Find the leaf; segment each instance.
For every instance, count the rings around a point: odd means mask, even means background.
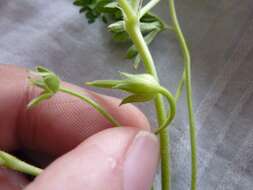
[[[147,45],[149,45],[159,32],[158,30],[154,30],[152,31],[145,36],[144,39]],[[137,54],[138,52],[135,46],[133,45],[128,49],[126,57],[129,59],[134,58]]]
[[[113,33],[113,37],[112,35],[113,40],[115,40],[117,42],[125,42],[129,40],[129,37],[127,33],[125,32],[121,32],[117,33]]]
[[[127,55],[125,56],[129,59],[131,59],[136,56],[138,52],[135,46],[133,45],[127,50]]]
[[[124,32],[124,21],[118,21],[116,22],[111,24],[107,27],[110,32],[118,33],[123,32]]]
[[[98,17],[105,23],[114,23],[108,26],[108,31],[112,32],[112,39],[116,42],[129,42],[129,37],[125,30],[124,25],[118,24],[123,22],[123,14],[121,8],[116,0],[75,0],[73,4],[80,7],[80,13],[84,13],[89,23],[94,23]],[[146,38],[151,37],[149,36],[155,33],[149,33],[153,31],[158,31],[157,33],[164,30],[170,28],[166,24],[161,18],[154,14],[148,11],[140,20],[140,28],[143,35],[146,35],[145,40],[148,45],[156,36],[155,34],[150,41],[146,39]],[[136,48],[131,46],[128,50],[126,58],[130,59],[134,59],[134,66],[136,69],[141,61],[139,56],[137,56],[137,52]]]
[[[107,8],[118,8],[119,9],[120,8],[117,2],[116,1],[114,2],[109,3],[104,7]]]
[[[155,22],[145,23],[147,22],[141,22],[140,24],[140,28],[142,33],[146,33],[151,31],[154,30],[161,30],[161,23],[157,21],[153,21]]]

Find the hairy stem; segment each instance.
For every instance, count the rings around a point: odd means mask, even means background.
[[[197,186],[197,158],[196,141],[196,137],[195,122],[192,103],[192,97],[191,76],[191,60],[189,50],[186,43],[184,36],[180,27],[176,13],[174,0],[169,0],[170,9],[170,13],[174,27],[182,52],[184,58],[185,74],[185,81],[187,98],[188,114],[190,131],[191,151],[192,168],[191,183],[191,188],[192,190],[196,190]]]
[[[43,170],[35,166],[29,164],[23,161],[22,161],[15,157],[3,151],[0,151],[0,166],[3,166],[10,169],[24,173],[30,175],[35,176],[39,175],[42,171]]]
[[[62,87],[60,87],[59,91],[60,91],[65,93],[79,98],[90,105],[95,109],[109,121],[112,125],[116,127],[120,126],[120,124],[114,119],[112,115],[108,112],[101,106],[90,98],[86,96],[84,96],[77,92],[75,92],[69,89]]]
[[[139,23],[137,15],[131,14],[133,13],[130,9],[129,11],[130,6],[129,6],[127,1],[125,0],[118,0],[121,7],[124,10],[125,14],[125,24],[126,30],[128,33],[139,53],[143,61],[146,71],[150,74],[152,74],[158,81],[158,76],[156,70],[152,57],[139,28]],[[169,141],[169,137],[168,133],[166,129],[163,129],[160,133],[160,146],[161,162],[162,184],[162,189],[165,190],[169,190],[170,188],[170,160]],[[155,104],[157,115],[159,125],[160,127],[163,123],[165,119],[165,111],[164,106],[163,99],[161,95],[158,95],[155,100]]]

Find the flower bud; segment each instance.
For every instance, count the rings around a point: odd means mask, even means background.
[[[133,102],[143,102],[148,101],[152,99],[161,91],[161,87],[157,80],[151,75],[149,74],[136,74],[120,73],[122,77],[122,80],[99,80],[92,82],[87,83],[88,85],[97,87],[106,88],[119,89],[128,92],[132,93],[133,94],[129,96],[123,100],[121,104],[123,104]]]
[[[148,74],[131,74],[120,72],[122,73],[120,73],[123,79],[123,80],[112,88],[124,90],[125,91],[130,92],[134,94],[155,94],[159,93],[160,89],[160,85],[158,82],[152,75]]]
[[[37,67],[35,72],[31,71],[32,76],[29,77],[30,80],[34,85],[43,89],[43,92],[37,97],[30,101],[28,105],[26,106],[29,108],[37,105],[43,101],[50,98],[51,97],[59,90],[60,86],[60,80],[56,74],[46,68],[40,66],[38,67]]]
[[[38,67],[37,67],[35,72],[31,72],[35,77],[35,79],[33,79],[33,75],[31,78],[30,76],[30,79],[32,82],[34,84],[39,87],[40,87],[49,92],[56,93],[58,90],[60,86],[60,80],[56,74],[46,68],[40,66]],[[36,79],[36,76],[40,78]]]

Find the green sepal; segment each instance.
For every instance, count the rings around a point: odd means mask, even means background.
[[[122,100],[121,105],[123,104],[137,102],[144,102],[148,101],[152,99],[159,93],[160,93],[162,88],[157,80],[151,75],[146,73],[142,74],[132,74],[121,72],[120,73],[122,80],[99,80],[87,83],[85,84],[92,86],[104,88],[108,88],[122,90],[133,94],[127,97]]]
[[[121,81],[117,80],[95,80],[97,81],[87,82],[85,83],[86,85],[95,87],[104,88],[113,88]]]
[[[41,95],[35,98],[28,103],[27,108],[29,109],[38,105],[43,101],[48,99],[54,94],[46,92],[45,93],[44,91]]]
[[[120,104],[121,105],[129,103],[135,103],[146,102],[151,100],[156,96],[152,94],[148,95],[150,94],[141,95],[143,94],[133,94],[135,95],[131,95],[123,99]]]
[[[42,73],[51,73],[53,72],[48,69],[42,66],[37,66],[36,69],[37,72]]]
[[[45,87],[45,85],[43,81],[41,80],[36,80],[34,79],[30,76],[28,76],[28,80],[32,83],[31,84],[44,89]]]

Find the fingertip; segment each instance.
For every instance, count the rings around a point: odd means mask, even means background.
[[[102,189],[119,190],[146,190],[151,184],[153,180],[158,161],[158,156],[159,148],[158,142],[155,136],[149,132],[135,128],[127,127],[123,127],[119,128],[113,128],[104,130],[92,136],[73,150],[56,161],[43,172],[26,190],[61,189],[81,190],[84,186],[86,190],[98,190]]]

